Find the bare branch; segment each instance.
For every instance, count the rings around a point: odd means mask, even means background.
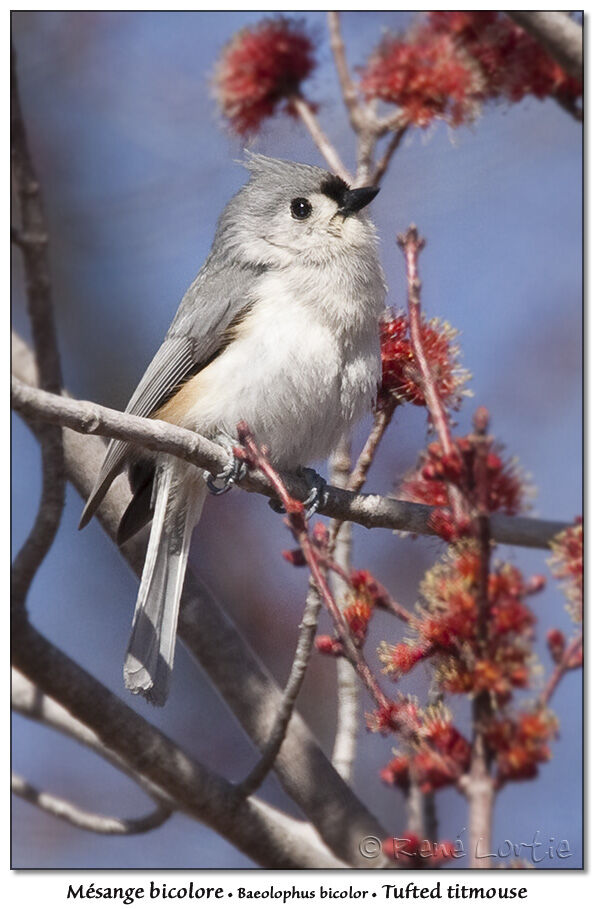
[[[354,131],[358,133],[362,125],[362,109],[358,97],[357,91],[351,77],[346,59],[345,48],[341,32],[340,17],[339,12],[330,11],[327,16],[330,39],[330,44],[334,59],[343,98]]]
[[[174,805],[168,795],[145,777],[137,773],[116,753],[105,747],[96,733],[73,717],[63,706],[48,696],[17,670],[12,668],[11,705],[12,709],[27,718],[50,727],[93,751],[128,776],[152,798],[163,806],[171,809]]]
[[[47,244],[47,235],[38,182],[30,154],[20,103],[14,54],[11,50],[11,156],[13,177],[19,201],[21,226],[16,232],[23,255],[27,302],[40,387],[50,392],[59,393],[62,385],[61,372],[53,314]],[[35,428],[41,446],[42,466],[42,491],[37,514],[32,530],[15,559],[12,571],[12,609],[24,610],[26,597],[32,580],[52,545],[61,520],[65,491],[65,482],[60,430],[54,426],[45,423]]]
[[[281,702],[276,712],[270,734],[262,753],[261,758],[243,782],[236,787],[238,796],[244,798],[256,791],[274,765],[285,737],[310,659],[314,640],[318,624],[318,618],[321,606],[320,596],[314,584],[310,583],[304,612],[300,626],[300,632],[292,665]]]
[[[555,667],[539,699],[540,706],[547,707],[560,683],[569,670],[582,667],[583,635],[582,630],[573,638],[564,651],[561,658]]]
[[[355,762],[357,754],[357,741],[359,733],[360,712],[361,708],[359,694],[360,689],[357,675],[351,664],[346,659],[337,659],[337,696],[338,700],[337,721],[332,757],[333,766],[345,781],[352,785]]]
[[[506,11],[511,18],[537,40],[554,59],[572,76],[582,82],[583,78],[583,31],[580,25],[571,18],[565,12],[557,11],[522,11]]]
[[[281,694],[274,680],[228,618],[209,590],[192,572],[187,571],[179,623],[179,635],[189,652],[199,663],[248,736],[260,750],[265,747],[270,733],[271,718],[280,707]],[[294,712],[274,768],[282,786],[316,828],[324,841],[344,862],[353,867],[378,867],[384,861],[364,859],[358,849],[362,838],[372,833],[381,837],[385,835],[379,823],[337,774],[302,719]],[[67,475],[82,496],[88,497],[106,450],[100,440],[65,429],[63,433]],[[98,512],[99,521],[111,539],[115,540],[120,518],[130,499],[130,491],[125,477],[119,476],[113,483]],[[21,379],[35,380],[35,366],[28,347],[17,336],[13,338],[13,368]],[[146,547],[139,536],[128,543],[122,553],[138,576],[142,571]]]
[[[180,809],[211,827],[264,867],[275,868],[331,867],[340,866],[315,836],[309,827],[253,797],[240,803],[235,799],[234,787],[224,779],[191,758],[156,728],[138,715],[66,655],[48,641],[23,618],[13,622],[12,649],[14,664],[41,689],[64,706],[77,719],[96,733],[107,748],[118,753],[133,769],[167,792]]]
[[[337,717],[335,737],[332,756],[332,764],[347,782],[352,783],[357,749],[357,736],[359,724],[359,682],[353,666],[346,659],[337,659]],[[329,556],[333,558],[347,579],[351,575],[352,533],[350,522],[332,521],[329,534]],[[331,457],[329,463],[331,483],[340,488],[347,488],[351,477],[351,449],[349,437],[344,436]],[[334,572],[331,578],[331,588],[336,601],[340,603],[344,602],[350,591],[346,579]]]
[[[97,814],[83,809],[73,803],[47,792],[39,790],[20,776],[13,773],[11,785],[12,792],[40,809],[84,830],[104,835],[133,835],[147,832],[161,826],[168,820],[173,812],[161,806],[140,818],[124,819]]]
[[[317,117],[309,104],[302,97],[294,96],[290,103],[306,127],[315,144],[328,164],[331,170],[347,182],[350,183],[352,179],[351,175],[343,163],[335,147],[323,130]]]
[[[26,418],[39,419],[65,426],[79,433],[99,435],[131,441],[156,451],[165,451],[211,472],[219,472],[228,464],[229,454],[220,446],[194,433],[164,422],[136,417],[93,404],[56,396],[31,387],[13,377],[12,394],[14,408]],[[328,485],[328,500],[319,513],[342,521],[349,520],[368,528],[376,527],[427,535],[436,534],[429,521],[434,508],[378,495],[363,495]],[[567,527],[568,523],[493,515],[490,519],[490,534],[496,542],[535,548],[548,548],[550,540]],[[282,480],[291,496],[302,501],[308,494],[307,482],[298,476],[282,473]],[[252,472],[239,485],[246,490],[272,496],[271,486],[259,472]]]
[[[383,177],[388,167],[393,155],[399,146],[409,126],[405,125],[397,129],[393,134],[387,144],[383,154],[377,163],[370,182],[375,185],[379,184]]]

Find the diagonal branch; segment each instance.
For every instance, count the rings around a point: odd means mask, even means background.
[[[11,683],[11,704],[12,710],[29,719],[47,726],[89,749],[127,775],[153,799],[163,806],[171,809],[174,805],[165,792],[153,784],[145,777],[135,772],[117,753],[106,748],[97,734],[87,726],[75,719],[66,708],[46,694],[15,668],[13,668]]]
[[[562,11],[505,11],[512,19],[540,43],[549,54],[572,76],[582,82],[583,77],[583,31],[580,25]]]
[[[352,179],[351,175],[343,163],[335,147],[322,128],[319,121],[311,107],[302,97],[296,95],[290,99],[291,108],[297,113],[308,131],[314,143],[333,172],[349,183]]]
[[[13,773],[11,783],[12,792],[36,807],[77,827],[95,833],[105,835],[133,835],[147,832],[163,825],[171,817],[172,811],[162,806],[139,818],[123,819],[97,814],[83,809],[71,802],[46,791],[39,790],[20,776]]]
[[[305,675],[311,654],[318,623],[318,618],[321,606],[320,596],[315,586],[310,583],[304,612],[300,626],[300,632],[292,665],[281,702],[276,712],[269,736],[259,761],[245,779],[237,787],[238,797],[245,798],[258,789],[275,763],[284,740]]]
[[[331,47],[342,93],[344,103],[349,115],[350,121],[355,132],[358,133],[362,126],[362,111],[355,86],[351,77],[346,57],[344,41],[342,37],[339,11],[329,11],[327,15]]]
[[[95,732],[107,748],[118,753],[134,770],[168,793],[180,809],[217,831],[262,866],[272,868],[335,867],[339,864],[317,839],[309,826],[254,798],[238,803],[231,784],[190,757],[155,727],[133,711],[99,682],[46,639],[23,618],[13,621],[12,650],[15,666],[41,689],[64,706],[77,719]]]
[[[228,707],[258,749],[265,749],[270,731],[271,717],[280,708],[281,694],[273,678],[233,625],[210,591],[192,572],[188,570],[183,593],[178,634],[191,655],[197,660]],[[364,859],[358,845],[367,834],[384,835],[380,824],[337,774],[302,719],[294,712],[274,768],[281,785],[315,827],[326,844],[343,861],[353,867],[377,867],[383,859]],[[67,475],[84,499],[88,497],[106,450],[100,440],[65,429],[63,433]],[[107,534],[114,540],[122,513],[129,503],[130,493],[127,481],[121,475],[113,483],[98,513],[99,520]],[[35,380],[34,364],[30,351],[21,339],[13,334],[13,371],[28,383]],[[122,553],[138,576],[142,571],[145,553],[142,535],[128,542]]]
[[[26,418],[43,420],[70,428],[76,432],[128,440],[155,451],[163,451],[181,458],[198,467],[216,473],[228,466],[229,456],[225,449],[195,433],[164,422],[137,417],[87,402],[82,402],[51,394],[32,387],[13,377],[12,388],[13,407]],[[328,485],[328,498],[319,513],[342,521],[349,520],[368,528],[377,527],[435,536],[430,520],[433,511],[432,507],[369,494],[362,495]],[[510,518],[501,514],[490,517],[490,531],[492,538],[498,542],[535,548],[548,548],[551,539],[567,527],[567,523],[525,518]],[[271,484],[256,470],[239,484],[242,488],[271,497]],[[290,495],[299,500],[305,499],[308,493],[307,483],[298,476],[284,473],[280,475]]]

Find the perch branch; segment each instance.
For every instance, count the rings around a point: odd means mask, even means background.
[[[76,432],[128,440],[155,451],[162,451],[174,455],[210,472],[220,472],[228,465],[229,455],[222,447],[188,430],[160,421],[140,418],[91,403],[78,401],[44,392],[12,377],[12,406],[26,418],[43,420],[70,428]],[[319,510],[321,514],[344,521],[349,520],[368,528],[378,527],[418,534],[436,535],[430,523],[433,507],[370,494],[364,495],[329,486],[327,503]],[[490,519],[490,534],[496,542],[547,549],[552,538],[567,527],[568,523],[526,518],[512,518],[502,515],[492,515]],[[240,484],[242,488],[271,497],[272,487],[264,476],[256,471]],[[281,477],[291,496],[302,500],[309,494],[306,482],[300,477],[283,473]]]
[[[183,593],[178,632],[188,651],[199,663],[250,739],[262,751],[270,734],[271,718],[280,706],[281,694],[273,678],[230,621],[209,590],[192,572],[188,570]],[[359,850],[360,840],[371,832],[381,837],[385,835],[379,823],[337,774],[302,719],[294,712],[274,768],[282,786],[314,826],[328,847],[351,867],[377,867],[383,864],[383,858],[372,860],[363,858]],[[67,475],[84,499],[89,495],[105,453],[101,440],[65,429],[63,433]],[[98,519],[111,540],[115,540],[120,518],[130,499],[128,483],[121,475],[113,483],[98,512]],[[31,383],[35,381],[35,367],[31,352],[19,337],[13,334],[13,370],[19,378]],[[144,541],[140,535],[128,543],[122,553],[137,575],[141,575],[145,554]],[[245,683],[238,686],[240,676]]]

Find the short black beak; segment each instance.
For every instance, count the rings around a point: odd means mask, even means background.
[[[357,213],[371,202],[375,198],[379,191],[380,187],[375,186],[365,187],[345,190],[338,213],[346,216]]]

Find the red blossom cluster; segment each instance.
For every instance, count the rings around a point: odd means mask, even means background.
[[[297,94],[301,84],[311,73],[315,65],[313,42],[300,22],[282,17],[266,18],[253,26],[245,28],[237,32],[223,50],[214,72],[214,87],[216,96],[221,109],[234,131],[241,135],[255,133],[260,127],[264,119],[273,115],[279,104]],[[291,111],[290,102],[287,109]]]
[[[479,458],[478,437],[476,433],[471,433],[466,436],[453,439],[455,451],[445,454],[439,442],[433,442],[421,453],[416,468],[405,477],[399,489],[399,497],[410,501],[434,506],[436,510],[432,518],[434,529],[449,542],[470,529],[470,525],[455,528],[448,508],[450,504],[449,484],[454,484],[462,493],[472,509],[478,505],[478,474]],[[492,439],[487,439],[488,450],[485,456],[485,480],[486,488],[482,495],[489,513],[501,512],[510,515],[515,515],[527,509],[527,487],[516,460],[504,457],[501,450]]]
[[[440,842],[431,842],[427,839],[423,839],[413,832],[407,831],[398,836],[386,838],[382,845],[383,851],[386,856],[396,862],[400,867],[408,869],[427,869],[439,867],[443,863],[456,857],[456,850],[454,844],[448,841]]]
[[[583,524],[581,518],[577,518],[573,526],[569,527],[557,536],[551,544],[552,555],[549,561],[553,576],[561,580],[567,599],[568,609],[574,621],[581,624],[583,612]]]
[[[365,641],[369,624],[375,608],[384,595],[384,590],[367,571],[353,571],[351,577],[351,591],[347,604],[343,610],[343,615],[355,644],[361,648]],[[316,637],[315,645],[319,652],[334,656],[342,656],[344,651],[340,640],[336,636],[320,635]]]
[[[388,313],[380,322],[382,377],[378,400],[378,407],[386,406],[390,402],[403,403],[407,402],[420,406],[426,406],[424,384],[414,352],[409,333],[408,318],[404,313]],[[460,405],[464,392],[464,386],[470,374],[459,365],[459,349],[454,342],[457,332],[446,323],[437,319],[425,320],[422,316],[421,333],[424,350],[432,371],[438,395],[446,408],[457,409]]]
[[[480,96],[481,84],[478,74],[458,48],[456,43],[449,34],[440,35],[428,28],[421,28],[403,36],[387,36],[371,57],[362,75],[361,88],[367,98],[376,98],[398,106],[402,115],[402,125],[411,124],[424,128],[438,117],[455,127],[474,118],[477,110],[477,100]]]
[[[416,745],[410,749],[410,754],[398,754],[380,773],[381,778],[385,783],[400,788],[407,793],[413,781],[424,794],[456,783],[460,776],[469,769],[471,757],[471,746],[465,737],[456,729],[448,713],[429,710],[420,725]]]
[[[541,99],[551,96],[574,101],[582,95],[582,84],[568,74],[521,26],[514,24],[508,16],[494,11],[434,11],[429,13],[429,26],[438,34],[446,34],[453,37],[458,45],[479,65],[483,80],[483,93],[486,98],[502,97],[512,103],[517,102],[529,94]]]
[[[507,782],[529,780],[537,776],[539,763],[547,762],[551,756],[549,743],[556,735],[558,728],[557,720],[549,711],[539,709],[534,712],[519,712],[513,716],[493,719],[486,733],[486,742],[495,755],[497,774],[497,782],[500,786]]]
[[[398,680],[422,660],[432,658],[437,680],[443,692],[477,694],[488,692],[500,705],[508,701],[514,689],[527,687],[529,680],[530,644],[535,618],[522,598],[537,591],[540,585],[533,580],[529,585],[525,583],[519,570],[507,563],[499,566],[489,573],[486,642],[480,641],[478,596],[481,562],[478,545],[473,540],[451,547],[446,557],[428,572],[421,587],[422,603],[419,607],[412,640],[393,645],[382,644],[378,652],[386,673]]]
[[[424,128],[437,118],[455,127],[472,120],[478,113],[480,104],[489,99],[501,98],[511,103],[518,102],[528,94],[539,98],[554,97],[566,106],[573,106],[582,93],[582,85],[565,72],[534,39],[502,13],[491,11],[434,11],[404,34],[386,37],[371,57],[362,74],[361,88],[366,96],[397,105],[401,112],[401,125],[412,124]]]

